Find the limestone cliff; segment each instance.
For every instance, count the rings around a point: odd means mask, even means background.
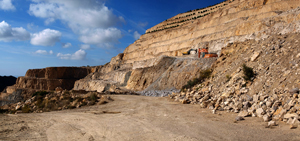
[[[55,90],[55,88],[60,87],[63,89],[71,90],[73,87],[75,81],[79,79],[83,78],[89,74],[93,70],[90,68],[68,67],[48,67],[50,68],[38,69],[31,69],[27,71],[25,76],[23,77],[19,77],[17,80],[15,87],[20,88],[36,89],[43,90]]]
[[[209,52],[213,52],[220,53],[221,49],[229,43],[232,43],[238,41],[243,41],[247,39],[254,39],[259,40],[271,33],[283,32],[281,33],[300,31],[297,24],[300,19],[300,15],[294,14],[281,14],[285,11],[300,7],[300,2],[296,0],[235,0],[233,1],[227,1],[218,5],[214,6],[215,10],[207,11],[211,14],[200,13],[204,10],[195,10],[190,12],[177,15],[159,24],[148,30],[146,34],[142,35],[139,40],[127,47],[124,52],[124,62],[129,63],[133,63],[136,61],[141,61],[155,58],[161,55],[174,56],[180,56],[182,50],[186,50],[192,48],[197,48],[205,46],[209,47]],[[169,28],[161,28],[171,25],[175,24],[177,27]],[[184,19],[184,21],[177,25],[176,24]],[[189,17],[195,17],[188,20],[186,19]],[[211,8],[205,10],[210,10]]]

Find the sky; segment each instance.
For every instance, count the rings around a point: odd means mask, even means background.
[[[183,0],[108,0],[0,0],[0,75],[24,76],[28,69],[32,69],[59,66],[95,66],[102,65],[110,61],[110,59],[118,54],[123,52],[126,47],[133,43],[148,29],[167,19],[184,12],[216,4],[224,0],[215,0],[207,1],[191,0],[187,1]]]

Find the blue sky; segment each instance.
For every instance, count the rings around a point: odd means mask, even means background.
[[[126,47],[134,42],[142,34],[148,29],[165,20],[186,11],[204,7],[222,2],[223,0],[202,1],[196,0],[185,1],[183,0],[147,0],[143,1],[139,0],[46,0],[0,0],[0,75],[24,76],[28,69],[42,68],[54,66],[93,66],[102,65],[110,61],[111,58],[124,51]]]

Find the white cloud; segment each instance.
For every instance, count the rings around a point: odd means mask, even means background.
[[[136,30],[134,33],[134,39],[137,40],[140,38],[141,34],[139,34]]]
[[[53,53],[53,51],[51,49],[48,53],[46,50],[38,50],[33,53],[35,54],[48,55],[52,55]]]
[[[83,44],[80,46],[81,49],[86,50],[91,49],[90,46],[91,45]]]
[[[63,48],[68,48],[72,46],[72,44],[70,43],[61,43]]]
[[[113,14],[112,10],[108,9],[104,4],[96,0],[36,0],[32,0],[33,4],[30,4],[29,14],[40,18],[44,18],[47,25],[58,20],[67,24],[71,28],[73,32],[79,35],[81,41],[86,44],[95,44],[101,46],[107,43],[116,43],[122,36],[115,32],[122,32],[118,29],[115,28],[111,28],[119,22],[125,22],[124,17],[119,17]],[[100,37],[99,41],[94,40],[95,37]],[[101,35],[106,32],[111,32],[113,33]],[[112,34],[116,34],[119,36],[109,36]],[[92,38],[91,40],[87,38]]]
[[[114,43],[118,42],[118,39],[122,37],[121,31],[115,28],[109,28],[107,29],[97,29],[89,31],[86,31],[86,33],[82,34],[79,38],[80,41],[86,44],[95,44],[99,46],[103,45],[107,43]]]
[[[86,54],[88,54],[83,50],[81,49],[77,51],[73,54],[66,54],[58,53],[57,56],[58,57],[61,59],[68,60],[84,60],[86,58]]]
[[[55,45],[56,42],[60,41],[60,38],[62,34],[58,31],[56,30],[46,29],[42,31],[41,32],[32,34],[31,44],[36,45],[47,46],[51,46]]]
[[[0,9],[5,10],[15,10],[16,9],[14,5],[12,4],[12,0],[0,0]]]
[[[28,23],[27,25],[27,29],[30,30],[35,30],[40,26],[38,26],[33,23]]]
[[[0,41],[6,41],[4,42],[14,41],[12,40],[20,41],[29,40],[30,38],[30,33],[23,28],[22,27],[12,28],[11,25],[10,25],[4,21],[3,20],[0,24]]]

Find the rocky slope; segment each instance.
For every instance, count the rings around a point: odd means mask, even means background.
[[[202,84],[200,84],[191,89],[186,92],[174,93],[170,96],[176,100],[185,103],[199,104],[204,108],[209,108],[215,113],[218,111],[229,111],[239,113],[237,120],[239,120],[247,116],[262,117],[265,122],[269,122],[268,126],[272,126],[277,123],[275,122],[284,121],[291,125],[291,128],[297,128],[300,122],[299,122],[298,118],[300,114],[300,99],[299,95],[300,79],[299,75],[300,71],[298,66],[300,62],[300,56],[299,41],[300,35],[299,33],[285,34],[283,35],[279,33],[271,35],[263,40],[259,41],[252,40],[248,40],[244,42],[237,42],[230,44],[222,50],[221,56],[213,65],[213,78],[211,78]],[[244,76],[243,64],[253,69],[255,74],[251,80],[247,81]]]

